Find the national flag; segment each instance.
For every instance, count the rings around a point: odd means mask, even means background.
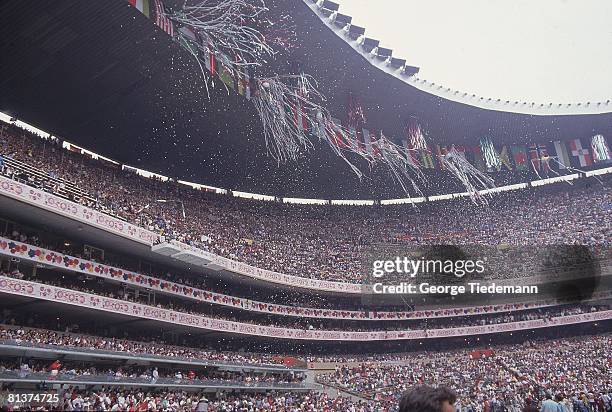
[[[150,7],[149,0],[128,0],[129,4],[131,5],[138,10],[148,18],[150,18]]]
[[[363,129],[363,139],[365,146],[366,151],[370,156],[375,157],[380,157],[380,144],[383,138],[381,131],[381,138],[379,139],[376,138],[376,134],[373,132],[371,132],[367,129]]]
[[[605,139],[603,135],[599,134],[592,137],[591,142],[591,146],[593,157],[593,162],[607,162],[611,160],[610,150]]]
[[[538,152],[539,157],[541,166],[543,172],[547,175],[550,170],[550,158],[548,154],[548,151],[545,145],[537,144],[539,145],[536,145]]]
[[[161,0],[155,0],[156,20],[156,24],[169,35],[174,38],[174,28],[173,23],[166,15],[166,11],[164,6]]]
[[[516,167],[517,170],[527,170],[527,156],[526,147],[522,145],[512,145],[511,150]]]
[[[178,29],[178,31],[183,38],[192,42],[197,43],[198,43],[198,36],[194,30],[189,27],[185,26],[184,26]]]
[[[305,107],[303,106],[303,102],[298,98],[296,98],[296,101],[291,103],[291,106],[294,124],[298,130],[308,130],[309,127],[308,118]]]
[[[408,138],[405,138],[402,142],[402,146],[403,146],[406,152],[406,157],[410,165],[417,167],[419,166],[419,162],[417,157],[418,155],[418,150],[412,147],[412,146]]]
[[[220,79],[226,86],[232,88],[230,89],[235,89],[234,81],[234,77],[233,70],[229,62],[229,59],[225,55],[221,55],[217,62],[218,66],[218,75]]]
[[[358,152],[365,153],[365,145],[363,141],[363,131],[358,129],[357,130],[353,128],[349,128],[349,134],[350,138],[349,143],[351,148],[356,151]]]
[[[216,60],[217,60],[212,46],[210,44],[207,48],[207,54],[205,61],[205,65],[211,74],[211,77],[215,75],[217,70],[216,69],[217,64]]]
[[[540,170],[540,158],[538,150],[538,146],[535,144],[531,144],[529,147],[529,156],[532,167],[536,172]]]
[[[473,162],[475,167],[480,171],[485,172],[486,170],[486,166],[485,162],[480,145],[479,145],[472,147],[471,152],[473,156]]]
[[[347,138],[342,128],[341,123],[338,119],[331,118],[326,128],[326,131],[329,135],[329,141],[335,146],[341,148],[347,148],[348,146]]]
[[[554,144],[555,149],[559,166],[559,169],[567,169],[571,164],[566,145],[560,141],[555,141]]]
[[[420,149],[419,151],[421,159],[421,164],[422,164],[424,168],[434,169],[435,167],[434,161],[432,155],[431,150],[427,145],[425,149]]]
[[[364,128],[362,131],[363,139],[365,147],[365,151],[371,156],[374,156],[374,149],[372,143],[372,137],[374,136],[371,136],[369,130],[368,130]]]
[[[248,72],[238,72],[237,75],[238,79],[237,86],[237,90],[239,94],[245,96],[247,100],[250,100],[251,96],[250,76],[249,76]]]
[[[513,170],[509,157],[508,149],[506,145],[504,145],[500,153],[499,157],[502,165],[506,167],[509,170]]]
[[[588,149],[583,148],[580,139],[574,139],[570,141],[570,148],[572,156],[577,157],[579,161],[580,166],[583,167],[592,165],[593,163],[591,155]]]
[[[451,149],[454,149],[458,154],[464,158],[466,158],[466,150],[465,146],[461,145],[454,145],[454,143],[451,147]]]
[[[82,150],[79,148],[69,143],[67,143],[67,146],[65,146],[69,151],[80,154],[82,153]]]
[[[440,165],[440,167],[443,171],[445,168],[444,164],[442,161],[443,156],[445,156],[448,152],[447,148],[445,146],[441,146],[436,144],[435,147],[435,152],[436,158],[437,158]]]
[[[384,144],[384,140],[385,138],[381,130],[380,134],[380,138],[376,138],[374,134],[372,132],[370,135],[372,142],[372,149],[374,157],[381,157],[381,145]]]

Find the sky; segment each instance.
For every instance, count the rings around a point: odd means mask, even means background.
[[[612,0],[336,0],[340,5],[340,12],[354,17],[352,23],[366,28],[366,36],[381,40],[380,46],[391,48],[395,57],[405,58],[408,64],[420,67],[418,77],[452,89],[485,97],[541,103],[568,103],[605,101],[612,98]]]

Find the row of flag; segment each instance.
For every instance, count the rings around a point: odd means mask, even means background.
[[[156,25],[172,37],[176,38],[177,30],[180,35],[180,37],[186,41],[192,42],[192,50],[197,53],[201,45],[206,46],[206,41],[194,31],[188,27],[184,26],[176,30],[172,21],[166,14],[166,8],[161,0],[128,0],[129,4],[134,7],[149,18],[154,18]],[[230,58],[222,53],[215,52],[212,46],[204,47],[207,51],[204,60],[206,67],[212,76],[216,76],[228,87],[249,99],[251,95],[251,85],[250,78],[246,70],[242,73],[235,73],[230,62]]]
[[[510,171],[531,171],[547,175],[551,171],[569,170],[591,166],[595,163],[612,163],[611,153],[605,138],[601,135],[595,135],[587,143],[580,139],[525,145],[504,145],[498,148],[489,140],[481,140],[481,144],[476,146],[454,145],[428,145],[423,139],[416,144],[407,136],[401,140],[408,161],[415,166],[430,169],[445,169],[444,163],[440,159],[453,149],[480,170],[485,172]],[[337,119],[332,118],[325,124],[309,124],[308,118],[322,118],[318,116],[305,116],[304,109],[297,100],[288,115],[292,116],[297,127],[315,136],[322,137],[336,147],[358,152],[373,158],[381,156],[380,146],[385,140],[381,132],[371,131],[362,126],[367,122],[360,102],[349,97],[349,114],[348,125],[344,125]],[[206,54],[203,59],[207,70],[229,88],[248,99],[256,92],[256,82],[252,82],[247,69],[241,72],[234,69],[229,56],[215,51],[199,34],[185,26],[178,29],[180,39],[191,44],[189,48],[195,53],[200,53],[203,48]],[[161,0],[127,0],[130,4],[149,18],[154,15],[156,24],[172,37],[175,37],[175,29],[171,20],[166,17],[166,10]]]
[[[489,156],[485,156],[483,145],[470,146],[464,145],[428,145],[418,148],[414,147],[408,138],[402,139],[402,146],[409,162],[415,166],[419,166],[428,169],[445,169],[444,163],[440,159],[453,149],[465,158],[477,168],[484,172],[513,171],[531,171],[547,175],[552,170],[566,170],[577,169],[591,166],[597,163],[603,164],[612,162],[612,157],[606,139],[600,134],[584,141],[578,138],[565,141],[557,141],[546,143],[503,145],[496,147],[492,144],[486,147]],[[332,135],[329,140],[339,148],[347,148],[374,157],[380,156],[379,141],[378,136],[382,136],[382,132],[376,133],[364,128],[357,130],[349,127],[348,134],[337,119],[332,119],[332,126],[325,129]]]
[[[138,10],[148,18],[152,18],[154,16],[156,25],[172,37],[174,37],[174,24],[166,15],[166,9],[161,0],[128,0],[128,3]]]

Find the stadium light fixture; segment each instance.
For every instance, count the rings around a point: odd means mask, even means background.
[[[334,12],[338,12],[339,8],[339,4],[328,0],[324,0],[317,2],[317,6],[320,10],[322,14],[328,17],[330,17]]]
[[[392,55],[392,49],[380,47],[377,47],[374,51],[377,59],[381,61],[386,61],[390,59]]]
[[[352,17],[339,13],[333,13],[331,17],[333,22],[337,27],[344,28],[350,24],[352,20]]]
[[[377,48],[380,42],[379,40],[368,38],[364,38],[363,42],[361,46],[363,50],[369,53],[373,51],[376,47]]]
[[[319,8],[326,9],[332,11],[338,11],[339,9],[339,4],[329,0],[320,0],[316,3]]]
[[[416,75],[419,71],[420,70],[419,67],[405,65],[404,69],[402,74],[409,77]],[[465,98],[465,93],[464,96]]]
[[[362,36],[365,34],[365,29],[366,28],[350,24],[348,31],[348,37],[352,39],[353,40],[357,40]]]
[[[392,57],[389,62],[389,66],[393,68],[394,69],[400,69],[405,66],[406,62],[406,60]]]

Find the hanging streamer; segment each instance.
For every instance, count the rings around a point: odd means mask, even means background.
[[[394,180],[398,183],[406,195],[411,198],[409,186],[413,189],[416,194],[422,197],[424,196],[416,181],[425,182],[425,178],[419,167],[410,157],[411,155],[403,148],[385,137],[382,133],[377,143],[382,161],[389,171]]]
[[[494,188],[495,186],[493,179],[475,167],[453,146],[446,155],[441,156],[441,161],[449,172],[459,180],[464,185],[472,200],[477,203],[487,204],[487,199],[478,193],[479,190]]]
[[[262,33],[257,27],[261,22],[263,13],[268,10],[262,0],[203,0],[193,5],[185,4],[182,9],[167,16],[172,20],[195,34],[200,51],[206,56],[206,47],[213,47],[212,53],[234,56],[229,63],[235,71],[241,66],[261,65],[266,56],[274,55],[274,51]]]
[[[487,137],[482,137],[480,141],[481,152],[486,165],[487,169],[492,171],[495,170],[500,170],[502,163],[500,157],[495,148],[491,140]]]
[[[361,105],[356,103],[350,113],[352,130],[348,130],[333,119],[322,103],[326,100],[318,90],[316,81],[308,75],[277,75],[272,77],[250,78],[248,88],[251,93],[251,99],[262,123],[267,153],[279,163],[297,160],[300,154],[311,150],[314,146],[313,137],[326,142],[336,155],[343,159],[360,180],[364,175],[355,160],[364,161],[370,168],[378,164],[385,167],[409,198],[411,191],[423,196],[418,183],[425,181],[417,155],[429,151],[425,133],[415,118],[411,118],[407,130],[409,146],[404,148],[396,144],[381,133],[378,139],[364,129],[365,117]],[[218,59],[224,70],[230,73],[244,73],[247,66],[262,66],[266,57],[274,55],[274,51],[262,30],[273,30],[274,23],[264,19],[263,14],[267,9],[262,0],[200,0],[193,5],[185,4],[181,10],[167,16],[180,27],[177,33],[179,43],[195,58],[206,81],[206,88],[208,94],[208,81],[213,81]],[[442,165],[461,181],[474,200],[477,195],[477,187],[494,187],[492,179],[475,168],[454,148],[441,158]],[[489,138],[482,138],[481,143],[483,155],[489,168],[497,169],[501,168],[501,161]]]
[[[425,136],[418,121],[415,117],[410,117],[406,132],[407,132],[407,135],[411,149],[418,150],[427,150],[427,143],[425,139]]]
[[[599,134],[592,137],[591,141],[591,145],[593,152],[593,161],[598,162],[606,161],[611,159],[610,152],[604,137],[600,134]]]

